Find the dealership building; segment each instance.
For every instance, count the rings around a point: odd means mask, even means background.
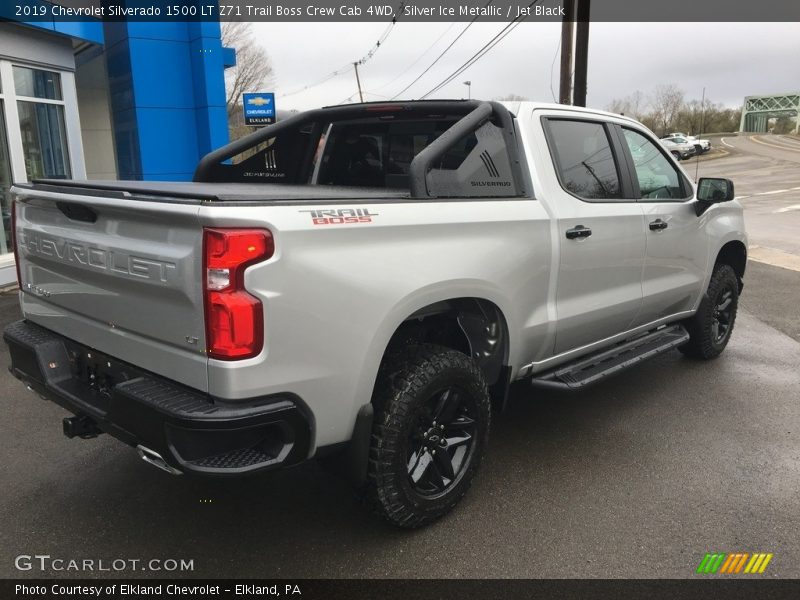
[[[168,23],[34,22],[24,24],[0,20],[0,207],[2,215],[0,238],[0,287],[16,279],[11,243],[9,188],[13,182],[25,182],[39,178],[189,180],[199,157],[228,141],[224,69],[235,64],[235,50],[222,47],[219,22]]]

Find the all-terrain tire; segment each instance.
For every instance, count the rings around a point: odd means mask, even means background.
[[[375,512],[396,526],[414,528],[427,524],[447,514],[466,493],[477,470],[488,438],[491,411],[488,390],[482,373],[474,361],[464,354],[448,348],[427,344],[406,347],[387,358],[379,373],[374,396],[375,414],[371,442],[365,498]],[[435,414],[440,414],[440,423],[435,422]],[[441,492],[436,491],[441,483]]]
[[[697,314],[683,323],[690,335],[689,341],[678,349],[689,357],[707,360],[718,357],[728,344],[733,330],[738,306],[739,286],[738,278],[732,267],[726,264],[717,264],[713,273],[706,293],[701,302]]]

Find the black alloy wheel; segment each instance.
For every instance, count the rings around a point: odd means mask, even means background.
[[[424,497],[434,497],[445,493],[448,488],[456,483],[468,467],[474,455],[476,428],[475,420],[470,416],[476,409],[469,406],[475,402],[462,390],[455,386],[450,386],[432,396],[417,412],[416,427],[410,431],[407,444],[407,469],[410,483],[415,492]]]
[[[719,290],[714,307],[711,328],[711,333],[715,344],[721,344],[728,335],[733,322],[733,297],[736,292],[728,286]]]

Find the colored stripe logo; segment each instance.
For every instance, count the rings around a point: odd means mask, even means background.
[[[775,554],[772,553],[706,553],[704,557],[697,568],[696,573],[701,574],[760,574],[764,572]]]

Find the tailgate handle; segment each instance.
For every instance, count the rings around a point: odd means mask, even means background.
[[[72,220],[93,223],[97,222],[97,213],[92,209],[84,205],[65,202],[57,202],[56,205],[59,210],[68,218]]]

